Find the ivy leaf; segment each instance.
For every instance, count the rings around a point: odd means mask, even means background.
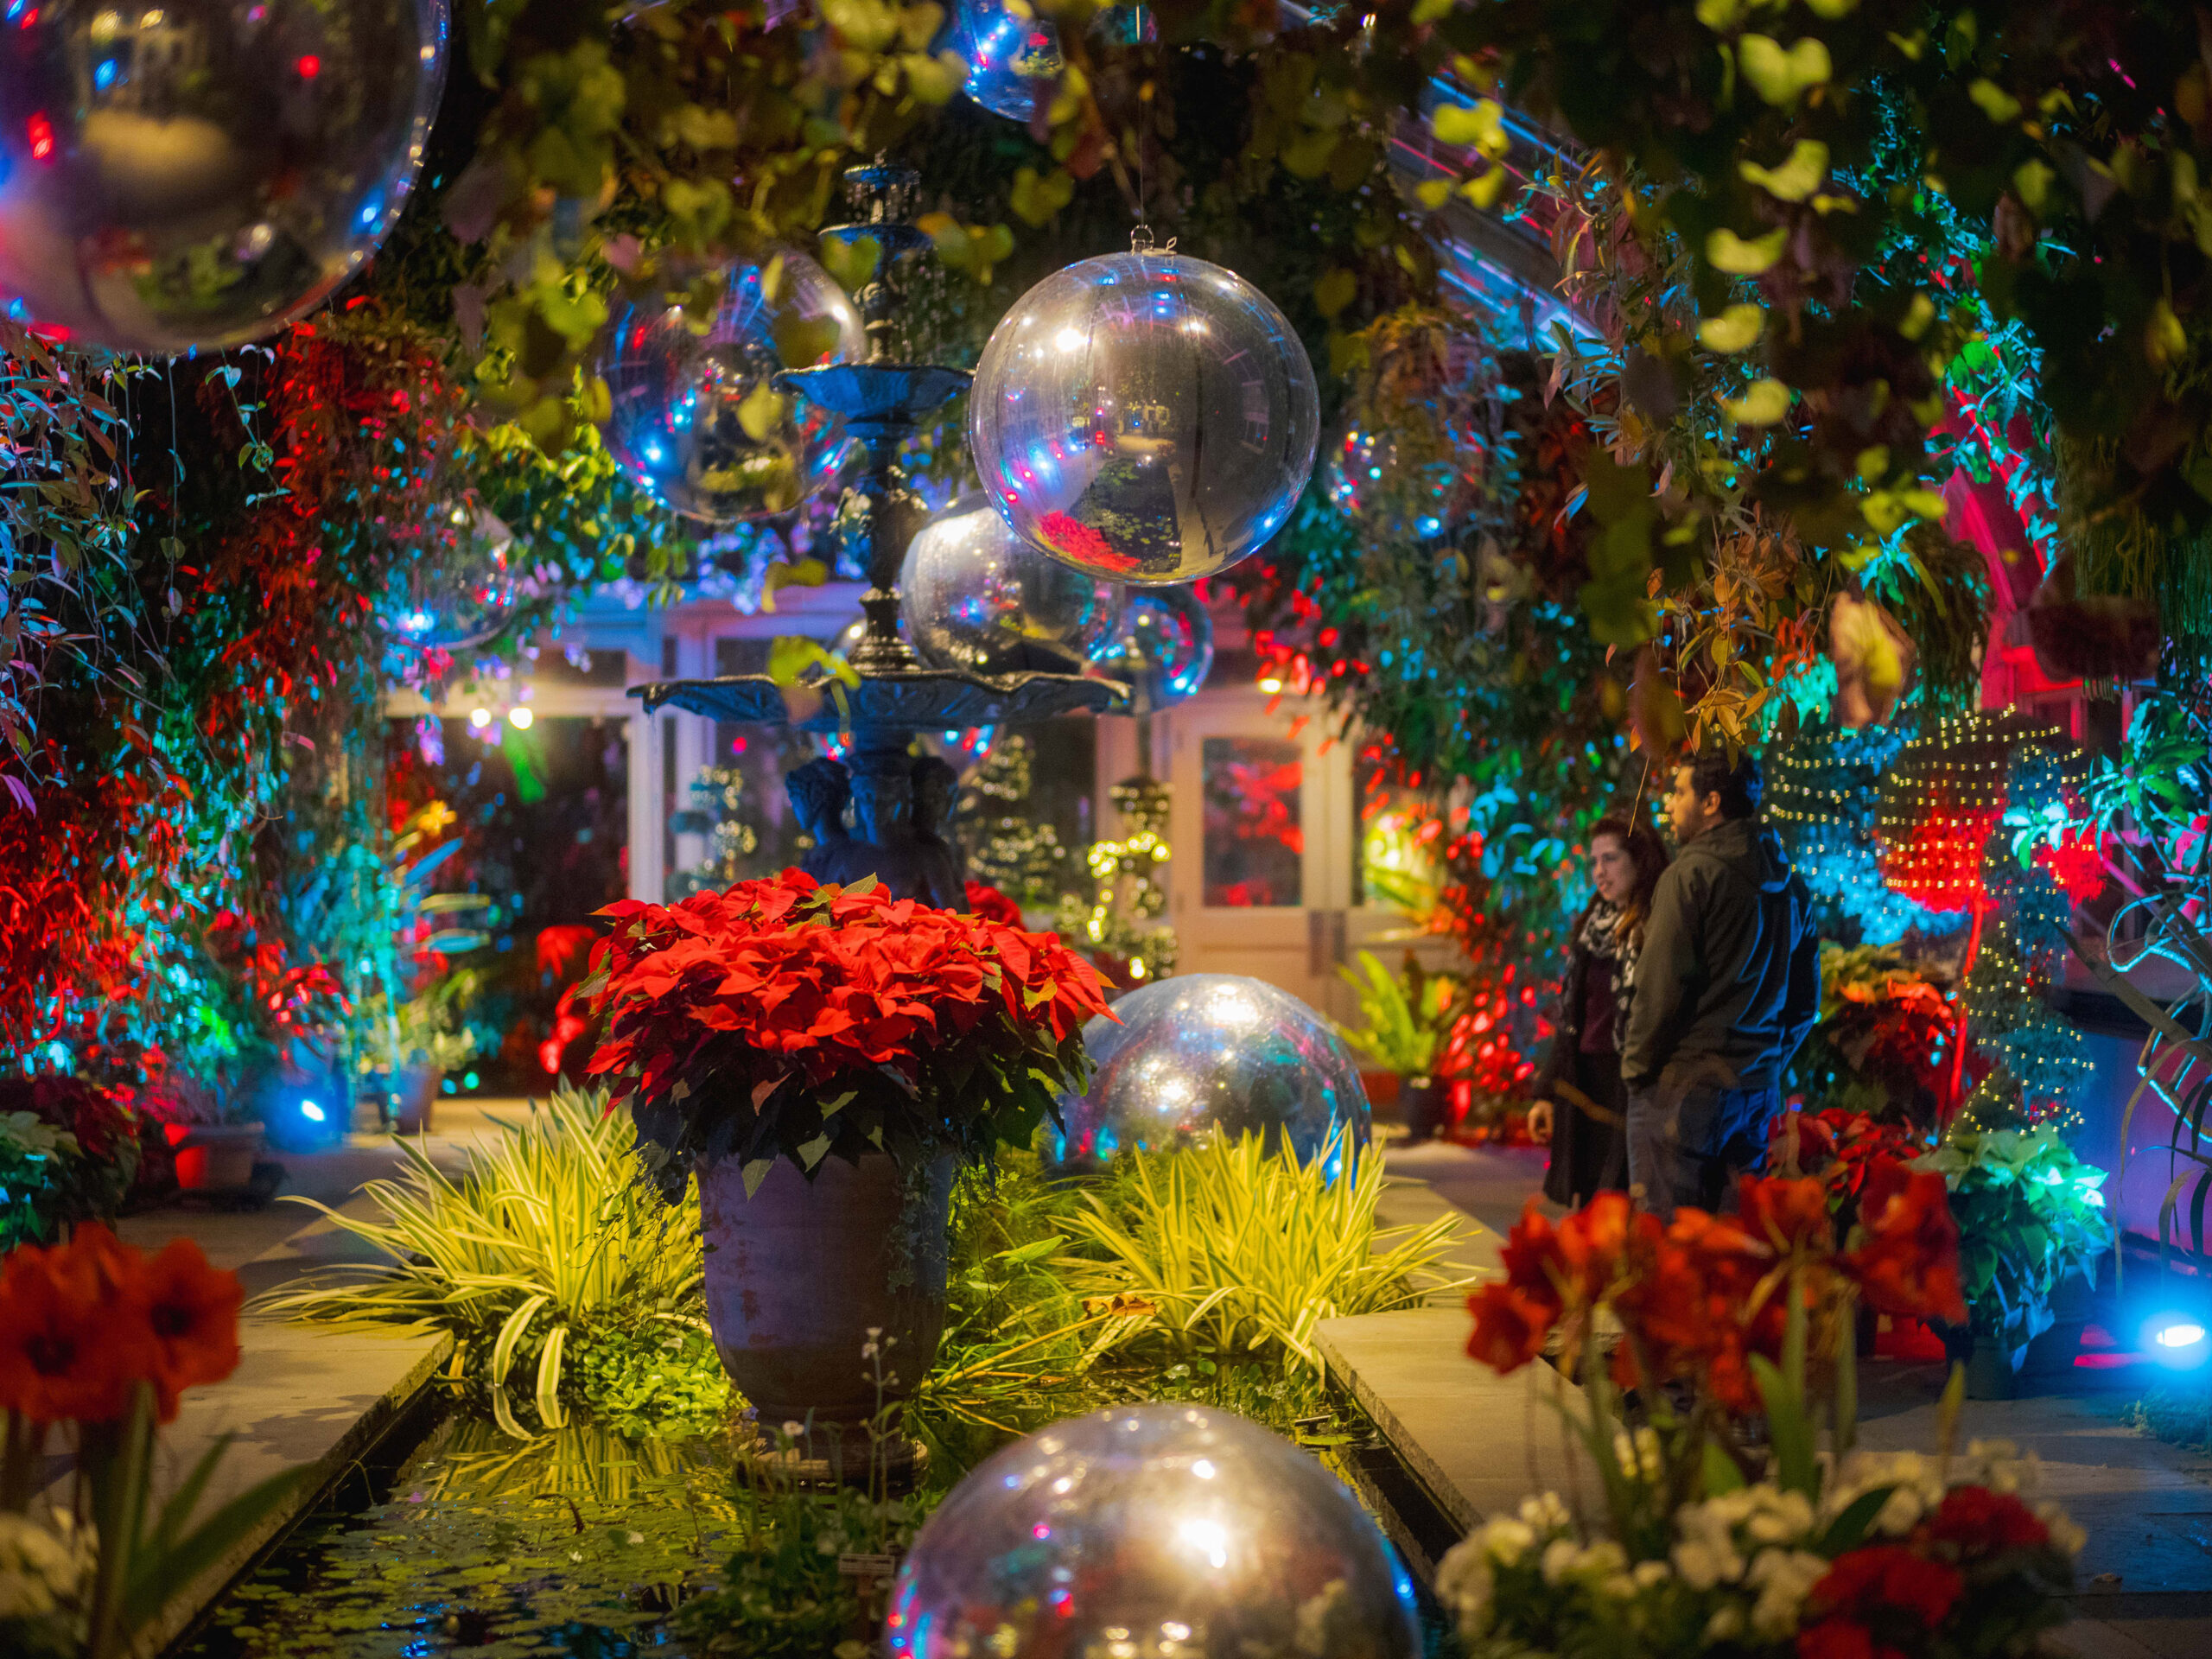
[[[1764,35],[1746,34],[1738,38],[1737,54],[1743,75],[1766,104],[1783,108],[1794,104],[1803,91],[1827,83],[1833,73],[1829,51],[1824,43],[1813,36],[1801,39],[1786,50],[1775,40]]]

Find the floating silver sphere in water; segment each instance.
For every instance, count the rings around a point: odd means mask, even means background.
[[[625,308],[615,320],[599,365],[612,401],[604,434],[609,452],[647,493],[679,513],[722,524],[786,512],[830,481],[849,446],[836,417],[773,382],[780,371],[861,360],[868,349],[859,313],[833,278],[812,258],[784,251],[762,263],[734,264],[715,286],[711,314],[702,319],[696,299],[663,295]]]
[[[1339,1153],[1357,1154],[1370,1141],[1370,1109],[1353,1057],[1326,1020],[1294,996],[1262,981],[1235,976],[1205,974],[1175,976],[1141,988],[1114,1003],[1114,1018],[1096,1017],[1084,1027],[1084,1040],[1098,1069],[1085,1096],[1060,1101],[1065,1128],[1046,1130],[1045,1147],[1052,1163],[1094,1166],[1129,1148],[1185,1146],[1217,1130],[1233,1136],[1260,1133],[1273,1150],[1286,1150],[1307,1161],[1340,1135]]]
[[[1138,584],[1185,582],[1224,569],[1258,548],[1287,523],[1313,469],[1319,398],[1306,348],[1276,305],[1235,273],[1197,259],[1149,250],[1085,260],[1050,276],[1020,297],[993,331],[977,367],[970,399],[971,448],[982,484],[1020,535],[1096,576]]]
[[[1212,1659],[1237,1655],[1302,1659],[1414,1659],[1422,1652],[1410,1579],[1358,1501],[1307,1452],[1226,1410],[1153,1404],[1109,1410],[1052,1425],[1004,1448],[963,1479],[923,1527],[895,1581],[886,1624],[885,1650],[897,1659],[1046,1659],[1046,1656],[1141,1656],[1143,1659]]]
[[[396,222],[420,167],[446,73],[447,0],[270,0],[250,7],[221,0],[172,0],[124,7],[97,0],[54,0],[9,9],[0,38],[0,305],[68,343],[160,354],[227,348],[270,334],[313,308],[362,267]]]
[[[1017,537],[987,498],[978,492],[960,498],[922,530],[909,545],[899,576],[902,611],[915,650],[927,665],[995,675],[1019,671],[1078,672],[1116,619],[1118,595],[1112,585],[1074,569]]]

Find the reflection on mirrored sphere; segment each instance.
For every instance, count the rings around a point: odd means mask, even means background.
[[[1298,998],[1255,978],[1204,973],[1162,980],[1119,998],[1111,1019],[1097,1016],[1084,1028],[1084,1044],[1098,1068],[1084,1096],[1060,1100],[1063,1128],[1045,1132],[1045,1151],[1056,1166],[1097,1166],[1125,1149],[1185,1145],[1215,1132],[1262,1135],[1268,1147],[1310,1160],[1338,1135],[1338,1152],[1356,1154],[1370,1143],[1370,1107],[1354,1058],[1326,1020]]]
[[[795,508],[836,474],[849,443],[834,416],[773,384],[780,370],[861,360],[868,351],[859,313],[836,283],[812,258],[788,251],[759,264],[740,264],[686,294],[658,296],[619,313],[599,365],[612,399],[604,434],[610,454],[645,491],[677,512],[718,524],[768,517]],[[712,313],[701,315],[709,294]]]
[[[1463,524],[1473,504],[1474,489],[1465,481],[1462,466],[1449,461],[1413,462],[1402,456],[1397,439],[1388,432],[1353,425],[1331,444],[1322,471],[1323,486],[1330,499],[1348,515],[1394,532],[1427,541],[1446,535]]]
[[[1084,260],[1040,282],[1011,308],[986,343],[971,393],[971,449],[983,486],[1019,534],[1091,575],[1141,585],[1182,582],[1220,570],[1254,550],[1285,524],[1312,472],[1318,437],[1319,392],[1305,348],[1271,300],[1230,271],[1199,260],[1147,251]]]
[[[493,515],[479,506],[473,515],[459,505],[450,508],[451,533],[437,536],[410,559],[394,567],[374,607],[373,618],[391,656],[387,659],[403,672],[415,652],[462,650],[486,643],[505,627],[529,588],[518,566],[511,531]]]
[[[396,222],[419,168],[446,72],[447,0],[270,0],[249,7],[220,0],[167,0],[144,6],[61,1],[9,10],[0,60],[0,303],[52,336],[76,344],[159,354],[230,347],[270,334],[320,303],[365,263]]]
[[[1129,685],[1132,711],[1141,714],[1154,712],[1186,700],[1203,687],[1213,660],[1214,634],[1211,616],[1188,586],[1129,589],[1109,631],[1090,652],[1093,674]]]
[[[969,66],[964,90],[979,105],[1001,117],[1027,123],[1040,92],[1048,100],[1064,68],[1064,60],[1055,23],[1033,10],[1027,17],[1015,15],[1000,0],[957,0],[949,35],[949,47]]]
[[[993,725],[937,731],[918,733],[916,741],[925,753],[933,755],[953,765],[963,777],[988,759],[995,747],[1001,728]]]
[[[1053,1424],[1004,1448],[965,1477],[921,1529],[894,1584],[884,1635],[894,1659],[1046,1659],[1046,1656],[1144,1656],[1146,1659],[1204,1659],[1221,1656],[1300,1656],[1300,1659],[1413,1659],[1422,1651],[1411,1582],[1375,1524],[1349,1491],[1307,1452],[1227,1410],[1152,1404],[1113,1409]]]
[[[922,530],[910,543],[899,580],[903,612],[915,651],[931,666],[995,675],[1024,671],[1077,673],[1114,620],[1116,597],[1113,586],[1074,569],[1017,537],[983,494],[963,496]]]

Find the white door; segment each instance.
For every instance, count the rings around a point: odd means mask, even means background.
[[[1339,1017],[1349,1012],[1349,996],[1335,970],[1344,957],[1354,852],[1349,755],[1344,744],[1329,744],[1318,720],[1297,728],[1257,690],[1242,687],[1205,691],[1162,717],[1172,794],[1171,915],[1181,944],[1179,971],[1237,974],[1260,978]]]

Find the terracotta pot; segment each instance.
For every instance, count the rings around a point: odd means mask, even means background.
[[[857,1437],[880,1406],[872,1363],[861,1356],[871,1326],[896,1341],[884,1351],[885,1403],[909,1394],[934,1362],[945,1320],[946,1247],[954,1160],[947,1154],[908,1184],[888,1156],[870,1153],[855,1166],[826,1157],[810,1181],[790,1160],[779,1158],[748,1200],[739,1160],[722,1160],[700,1171],[707,1314],[721,1359],[740,1393],[756,1408],[764,1434],[791,1421],[811,1421],[817,1430],[835,1426]]]
[[[246,1187],[251,1184],[253,1166],[264,1140],[260,1124],[171,1124],[165,1130],[174,1151],[178,1186],[186,1190],[221,1190]]]

